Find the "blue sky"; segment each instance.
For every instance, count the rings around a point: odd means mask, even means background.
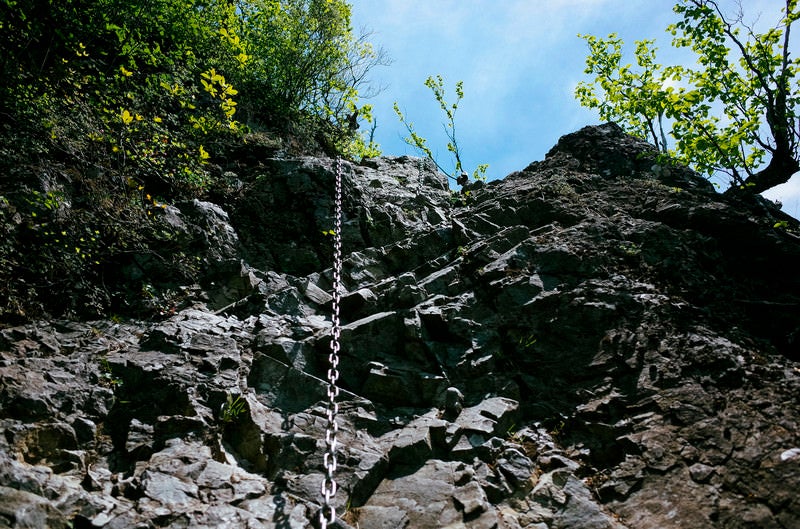
[[[693,60],[687,51],[672,49],[666,27],[677,20],[671,0],[351,0],[354,29],[364,28],[373,32],[370,41],[384,49],[393,61],[390,66],[375,68],[370,76],[375,85],[385,87],[381,93],[365,102],[373,104],[377,125],[375,136],[385,155],[419,154],[403,142],[406,132],[391,107],[395,101],[446,167],[451,166],[442,125],[445,118],[424,81],[429,75],[442,75],[449,100],[455,99],[455,82],[463,80],[465,96],[456,114],[457,135],[466,169],[470,174],[479,163],[489,163],[489,178],[501,178],[543,157],[562,135],[600,121],[595,112],[581,107],[572,94],[577,83],[588,79],[584,72],[587,46],[577,33],[605,36],[616,31],[632,51],[634,40],[656,38],[659,63],[668,64]],[[783,200],[785,210],[797,217],[800,212],[800,176],[795,176],[790,183],[768,192],[769,198]],[[746,3],[746,15],[755,17],[762,12],[762,21],[772,22],[778,14],[775,0],[751,0]],[[722,4],[734,10],[736,0],[722,0]]]

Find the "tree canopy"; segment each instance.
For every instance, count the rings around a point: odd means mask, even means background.
[[[2,0],[3,15],[0,19],[0,110],[8,131],[17,136],[24,130],[40,149],[56,148],[74,155],[102,153],[124,165],[161,175],[162,183],[177,188],[201,188],[208,176],[204,166],[212,143],[241,130],[241,126],[282,130],[290,126],[326,131],[329,141],[343,151],[357,136],[346,121],[357,109],[360,88],[365,84],[367,71],[384,57],[351,30],[349,3],[337,0]],[[361,116],[369,115],[369,109],[361,108]]]
[[[696,65],[663,66],[657,63],[654,39],[635,42],[635,65],[623,63],[622,40],[614,33],[605,38],[582,34],[589,47],[585,73],[595,76],[593,81],[579,83],[575,95],[582,105],[598,109],[602,119],[616,121],[628,131],[652,142],[661,150],[707,174],[721,172],[730,176],[731,190],[758,193],[785,182],[800,169],[800,58],[791,54],[791,28],[800,16],[797,0],[786,0],[775,24],[762,31],[755,29],[741,9],[728,14],[716,0],[681,0],[673,9],[682,19],[668,27],[674,47],[691,49],[697,57]]]

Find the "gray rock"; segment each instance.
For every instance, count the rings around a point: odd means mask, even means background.
[[[0,486],[0,515],[7,528],[40,528],[65,529],[71,526],[69,520],[45,498],[28,492],[11,488],[4,486]]]
[[[493,397],[485,400],[475,406],[463,409],[454,422],[464,429],[481,433],[487,436],[497,435],[505,435],[510,427],[514,422],[519,407],[519,403],[511,399],[500,397]]]
[[[413,474],[382,482],[364,507],[400,508],[408,520],[408,527],[446,527],[463,519],[463,515],[455,506],[452,499],[455,488],[451,482],[451,476],[455,464],[436,460],[429,460],[423,467]],[[392,515],[395,520],[405,520],[393,509],[387,512],[380,510],[368,509],[359,515],[359,524],[363,522],[365,527],[380,526],[379,518],[385,513]]]
[[[708,480],[714,472],[714,467],[709,466],[701,463],[697,463],[689,467],[689,474],[693,480],[699,483],[704,483],[708,481]]]
[[[154,501],[159,503],[171,511],[187,509],[191,506],[198,497],[198,487],[193,483],[181,480],[177,477],[157,472],[145,471],[142,476],[142,486],[144,494]]]
[[[510,448],[505,450],[497,461],[497,468],[510,483],[515,488],[529,489],[532,485],[532,481],[534,470],[534,464],[528,457],[513,448]]]
[[[215,262],[238,257],[239,238],[235,230],[231,225],[228,214],[219,206],[209,202],[205,202],[195,199],[191,203],[181,204],[181,212],[190,219],[192,227],[201,229],[201,236],[208,253],[207,256],[208,262]]]
[[[410,522],[407,512],[402,507],[388,506],[374,506],[369,505],[358,508],[355,512],[354,518],[359,528],[368,529],[402,529],[408,527]]]
[[[451,387],[446,389],[445,406],[445,412],[449,418],[455,418],[460,414],[463,409],[464,396],[458,388]]]
[[[485,494],[479,484],[475,482],[470,482],[465,485],[457,489],[453,493],[453,498],[464,513],[465,516],[471,516],[487,511],[490,507]]]
[[[452,201],[445,178],[425,161],[401,156],[345,165],[341,352],[334,370],[330,364],[332,271],[331,239],[334,160],[321,158],[263,159],[240,175],[248,190],[222,207],[198,202],[167,210],[164,219],[198,243],[191,254],[204,264],[199,284],[179,288],[182,301],[157,320],[0,322],[0,517],[8,526],[183,527],[311,527],[320,503],[327,421],[328,374],[338,376],[336,527],[563,528],[797,527],[800,502],[797,318],[800,299],[798,224],[760,200],[719,195],[689,169],[661,164],[654,149],[611,124],[582,130],[562,138],[545,159],[499,181],[471,188],[469,197]],[[161,273],[174,278],[158,259],[142,254],[124,275],[141,283]]]

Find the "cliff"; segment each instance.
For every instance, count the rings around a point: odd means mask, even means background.
[[[344,248],[338,513],[338,527],[551,529],[800,528],[800,317],[800,225],[767,201],[723,196],[690,170],[659,162],[654,149],[610,124],[565,135],[544,159],[499,181],[451,193],[444,176],[414,157],[380,158],[344,166]],[[214,528],[310,528],[319,506],[325,432],[325,377],[330,334],[332,240],[334,159],[260,157],[248,168],[243,191],[225,203],[195,201],[164,209],[163,214],[203,265],[198,283],[181,287],[180,303],[163,305],[157,319],[53,320],[3,327],[0,339],[0,527]],[[141,257],[137,273],[157,277],[159,268]]]

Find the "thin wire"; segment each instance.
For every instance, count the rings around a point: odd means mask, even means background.
[[[321,488],[323,502],[319,516],[321,529],[327,529],[327,525],[335,523],[336,515],[333,500],[337,490],[337,483],[335,479],[335,474],[337,467],[337,438],[338,426],[336,420],[338,412],[337,398],[339,394],[337,382],[339,376],[338,367],[340,347],[340,293],[342,262],[341,243],[342,205],[342,164],[341,159],[337,157],[335,175],[335,217],[334,236],[332,302],[332,326],[329,359],[329,368],[327,374],[328,387],[327,391],[328,401],[326,413],[327,422],[325,439],[326,449],[323,459],[325,470],[325,476]]]

